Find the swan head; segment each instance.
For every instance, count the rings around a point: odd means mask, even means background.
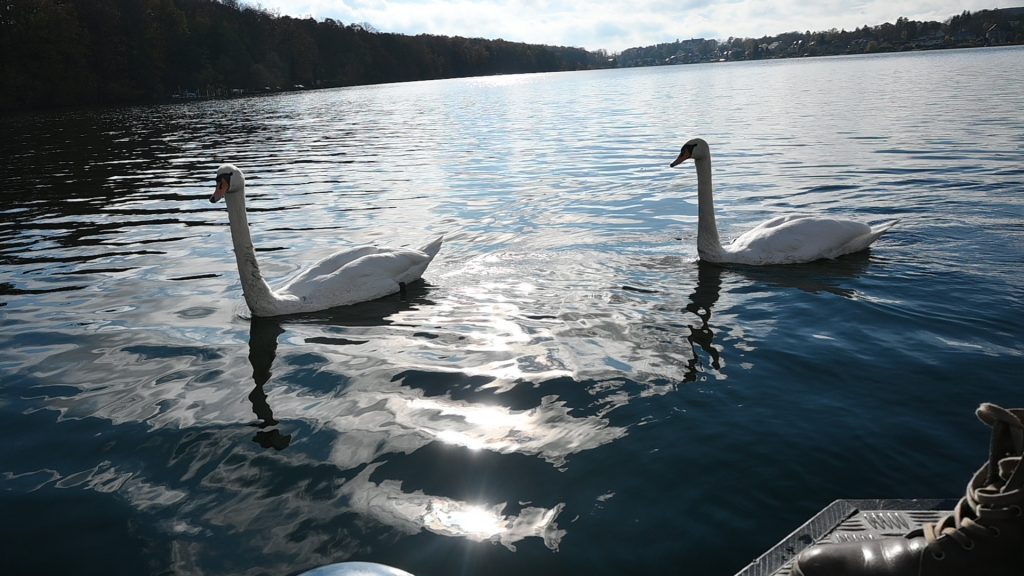
[[[238,193],[244,189],[244,176],[243,172],[232,164],[224,164],[219,167],[216,173],[216,187],[214,192],[210,198],[210,203],[216,203],[230,193]]]
[[[669,166],[674,167],[689,159],[699,160],[710,157],[710,152],[708,144],[702,138],[694,138],[684,144],[678,157]]]

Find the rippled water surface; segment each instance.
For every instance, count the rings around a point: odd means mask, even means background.
[[[379,86],[141,108],[67,112],[3,119],[0,238],[0,572],[7,574],[290,574],[333,561],[387,562],[421,576],[525,574],[732,574],[833,499],[859,497],[956,497],[986,456],[987,430],[972,415],[981,400],[1022,407],[1020,372],[1024,369],[1024,49],[1011,48],[482,78]],[[420,284],[384,300],[299,317],[249,320],[241,294],[224,206],[207,202],[220,162],[233,162],[247,172],[250,222],[265,276],[281,281],[317,258],[358,243],[417,246],[441,232],[447,241]],[[868,252],[828,262],[773,268],[718,267],[696,263],[696,180],[692,164],[669,170],[681,144],[696,135],[712,144],[719,228],[726,239],[773,215],[794,212],[902,221]]]

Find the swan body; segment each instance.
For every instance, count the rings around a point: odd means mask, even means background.
[[[693,159],[697,169],[698,187],[698,254],[701,260],[717,263],[732,263],[754,265],[765,265],[803,263],[821,259],[830,259],[866,249],[898,221],[889,222],[874,228],[861,222],[813,216],[780,216],[762,223],[738,237],[731,244],[723,246],[719,240],[713,206],[711,175],[711,157],[708,144],[699,137],[684,144],[678,158],[669,165],[673,168],[686,160]]]
[[[312,312],[372,300],[401,291],[405,284],[419,279],[441,247],[443,237],[439,237],[418,250],[364,245],[339,251],[317,262],[274,291],[262,277],[251,238],[246,214],[244,190],[245,186],[243,171],[232,165],[226,163],[217,170],[216,189],[210,201],[226,200],[233,245],[245,300],[253,315],[264,317]]]

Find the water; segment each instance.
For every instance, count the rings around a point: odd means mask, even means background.
[[[384,562],[421,575],[733,573],[835,498],[955,497],[986,456],[987,430],[972,414],[982,400],[1020,407],[1024,325],[1024,49],[1007,48],[485,78],[367,87],[155,107],[57,113],[4,119],[0,227],[0,527],[0,572],[7,574],[288,574],[344,559]],[[267,278],[282,280],[316,258],[358,242],[417,246],[441,232],[447,241],[421,283],[405,296],[295,318],[250,320],[245,314],[223,205],[208,204],[216,166],[226,160],[247,170],[251,226]],[[824,263],[778,268],[715,267],[696,263],[696,181],[692,165],[668,169],[683,141],[700,135],[712,144],[719,228],[726,239],[773,215],[791,212],[841,215],[869,222],[903,219],[868,252]]]

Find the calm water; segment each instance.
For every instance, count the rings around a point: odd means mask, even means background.
[[[1021,407],[1024,353],[1024,49],[1010,48],[471,79],[308,92],[258,98],[3,119],[0,240],[0,573],[288,575],[322,564],[347,560],[383,561],[422,576],[525,574],[733,574],[827,503],[843,497],[956,497],[987,454],[987,429],[972,416],[981,400]],[[266,277],[282,280],[316,258],[356,243],[418,245],[440,232],[448,240],[421,283],[407,295],[303,317],[252,321],[245,314],[223,204],[209,204],[215,167],[228,160],[248,172],[251,223]],[[712,143],[719,225],[726,239],[773,215],[790,212],[841,215],[870,222],[903,219],[868,252],[832,262],[770,269],[720,268],[696,263],[696,182],[693,166],[668,170],[682,142],[699,135]]]

